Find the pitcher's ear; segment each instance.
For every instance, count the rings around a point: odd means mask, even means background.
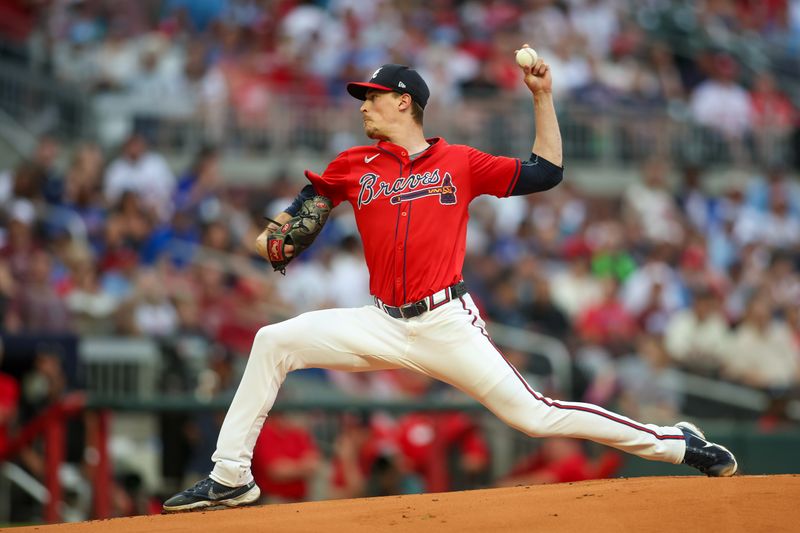
[[[406,93],[400,95],[399,101],[399,109],[403,110],[408,109],[412,106],[413,100],[410,94]]]

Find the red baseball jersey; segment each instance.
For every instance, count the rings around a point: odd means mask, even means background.
[[[369,271],[371,292],[387,304],[397,306],[421,299],[461,280],[466,244],[466,234],[469,202],[482,193],[504,198],[510,194],[519,176],[521,164],[519,159],[494,156],[464,145],[450,145],[442,138],[428,139],[430,147],[412,161],[404,147],[383,140],[372,146],[358,146],[342,152],[330,163],[321,176],[307,171],[306,175],[319,193],[331,199],[335,205],[346,200],[353,205]]]

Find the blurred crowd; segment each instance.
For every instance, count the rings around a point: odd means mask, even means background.
[[[488,2],[445,0],[426,2],[343,0],[90,0],[25,2],[16,0],[18,37],[28,63],[97,96],[101,134],[116,144],[134,119],[162,121],[200,119],[207,138],[218,144],[231,131],[272,129],[276,120],[284,121],[287,95],[299,112],[311,105],[323,107],[345,98],[344,82],[366,78],[378,65],[391,62],[415,65],[432,88],[432,109],[447,109],[465,100],[480,100],[485,104],[526,94],[510,52],[527,41],[552,65],[557,104],[563,108],[597,110],[623,109],[628,113],[667,113],[673,120],[693,122],[706,140],[740,155],[738,160],[788,158],[799,144],[797,104],[800,100],[800,0],[645,1],[613,0],[495,0]]]
[[[567,181],[551,193],[476,204],[471,224],[475,255],[468,261],[465,276],[490,318],[502,323],[532,329],[563,339],[570,347],[577,363],[590,378],[584,399],[603,404],[616,396],[632,416],[667,421],[681,411],[681,399],[669,382],[674,376],[666,370],[675,368],[764,390],[775,400],[768,415],[784,421],[786,399],[797,395],[800,357],[800,184],[784,167],[776,166],[748,175],[731,172],[721,192],[711,195],[705,186],[702,167],[671,168],[662,159],[651,159],[641,166],[640,177],[619,196],[600,198],[586,196]]]
[[[240,125],[268,123],[275,96],[304,93],[321,105],[336,104],[345,80],[365,78],[378,64],[393,61],[417,65],[431,85],[435,105],[445,108],[472,97],[511,97],[524,90],[508,52],[529,39],[557,72],[559,99],[596,108],[655,109],[691,116],[713,136],[757,150],[798,136],[796,61],[800,54],[800,1],[627,2],[607,0],[458,2],[193,0],[135,1],[3,2],[0,14],[12,13],[29,62],[98,96],[119,95],[156,114],[201,113],[214,139],[222,140],[228,119]],[[571,182],[569,159],[564,183],[549,193],[498,200],[484,196],[473,202],[464,275],[470,292],[488,320],[558,338],[569,350],[574,376],[567,388],[550,378],[538,348],[503,347],[507,356],[538,389],[550,396],[595,403],[648,422],[670,424],[688,407],[677,370],[754,389],[768,397],[767,409],[753,414],[766,429],[794,423],[787,408],[800,386],[800,186],[788,152],[730,171],[722,186],[710,187],[706,160],[650,157],[638,169],[637,178],[618,194],[591,196]],[[318,241],[280,277],[255,255],[253,244],[265,221],[287,206],[299,190],[294,175],[255,185],[237,185],[220,170],[225,147],[203,146],[186,168],[174,168],[146,135],[135,131],[116,147],[44,134],[28,157],[0,168],[0,330],[6,348],[0,378],[0,455],[12,432],[65,392],[83,385],[64,357],[81,338],[111,335],[155,338],[165,347],[160,392],[192,393],[203,399],[235,390],[238,369],[258,328],[312,309],[371,305],[367,273],[351,209],[338,206]],[[269,501],[406,493],[437,487],[465,488],[497,484],[566,481],[611,475],[620,465],[614,453],[595,457],[574,441],[548,440],[500,480],[489,477],[490,440],[473,418],[460,413],[390,415],[356,412],[340,416],[331,432],[316,415],[270,417],[255,452],[256,477]],[[164,415],[161,430],[168,492],[207,472],[222,413]],[[450,389],[408,372],[344,373],[319,371],[310,377],[354,398],[381,400],[440,398]],[[152,511],[140,478],[120,476],[114,491],[115,513],[128,514]],[[207,368],[195,375],[183,364],[175,338],[200,338],[211,347]],[[31,474],[44,476],[41,451],[33,447],[21,458]],[[25,342],[27,364],[10,363]],[[79,445],[69,456],[79,463],[87,459]]]

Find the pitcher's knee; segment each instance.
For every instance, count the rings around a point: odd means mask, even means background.
[[[288,340],[281,330],[273,325],[269,325],[260,328],[254,337],[252,353],[267,356],[274,356],[281,353],[287,348],[286,344]]]
[[[503,420],[510,426],[531,437],[550,437],[559,435],[558,431],[544,419],[530,413],[526,413],[521,415],[510,417],[504,417]]]
[[[263,359],[271,367],[284,374],[306,367],[304,361],[291,353],[296,347],[297,339],[290,335],[285,328],[281,328],[279,324],[261,327],[256,334],[250,356]]]
[[[535,437],[540,438],[553,436],[552,432],[546,427],[541,424],[536,423],[532,423],[529,421],[525,422],[525,423],[515,426],[519,430],[531,437]]]

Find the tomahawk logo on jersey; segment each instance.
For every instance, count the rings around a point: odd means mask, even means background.
[[[318,193],[331,198],[335,206],[344,200],[353,204],[357,224],[363,240],[366,262],[370,272],[371,292],[387,304],[398,305],[419,299],[459,281],[465,252],[469,202],[482,193],[504,198],[510,194],[519,176],[521,164],[519,159],[494,156],[467,146],[449,145],[441,138],[428,139],[430,147],[412,160],[403,147],[384,141],[372,146],[355,147],[340,154],[326,169],[321,176],[310,172],[305,173]],[[391,240],[386,238],[386,227],[393,228]]]
[[[390,203],[395,204],[405,201],[411,201],[428,196],[438,196],[440,203],[444,205],[451,205],[457,203],[457,199],[455,195],[456,191],[456,187],[452,185],[452,180],[449,173],[445,173],[441,186],[423,188],[416,190],[411,190],[407,192],[391,196]],[[438,174],[437,170],[434,175]]]

